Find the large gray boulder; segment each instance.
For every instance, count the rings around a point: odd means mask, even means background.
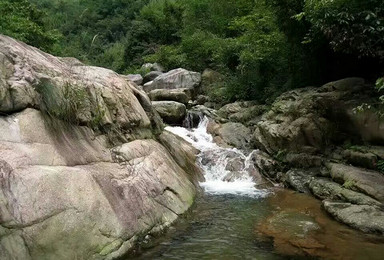
[[[144,91],[149,92],[155,89],[175,89],[184,88],[193,89],[200,85],[201,79],[201,74],[197,72],[188,71],[184,69],[180,68],[179,69],[175,69],[168,72],[160,75],[153,80],[149,85],[149,83],[144,85]]]
[[[319,173],[316,171],[310,170],[296,169],[292,169],[285,173],[285,174],[282,179],[287,186],[292,188],[297,191],[303,193],[310,193],[309,186],[309,184],[313,178],[313,177],[317,175]]]
[[[354,228],[367,232],[375,233],[384,234],[384,212],[380,210],[376,207],[367,205],[356,205],[348,203],[342,202],[337,202],[325,200],[323,202],[323,206],[326,211],[334,217],[340,221]]]
[[[123,77],[127,78],[126,79],[136,84],[137,85],[142,85],[143,81],[143,77],[139,74],[129,74]]]
[[[219,137],[221,137],[224,142],[234,147],[241,149],[247,149],[251,148],[251,139],[252,137],[250,129],[249,129],[240,123],[235,123],[229,122],[231,123],[226,123],[221,126],[218,130],[217,132]]]
[[[0,36],[0,184],[0,259],[113,259],[120,258],[132,250],[145,236],[159,233],[171,224],[192,205],[197,190],[193,180],[202,173],[193,167],[184,167],[196,157],[192,152],[184,156],[184,162],[179,158],[175,159],[168,149],[153,139],[153,132],[162,131],[147,95],[117,74],[107,69],[86,66],[74,59],[57,58],[5,36]],[[61,114],[51,114],[57,110],[49,110],[50,116],[40,111],[46,109],[44,101],[63,102],[61,98],[63,94],[72,102],[77,103],[76,98],[86,105],[73,113],[75,121],[64,121],[54,117]],[[111,135],[121,135],[125,141],[118,146],[112,147],[109,141]],[[39,89],[44,82],[55,94],[48,100],[44,100],[47,89]],[[90,127],[97,123],[101,127],[96,134]],[[72,96],[72,88],[84,90]],[[183,143],[183,150],[194,149]],[[95,117],[95,108],[101,112]],[[112,129],[104,133],[102,129]]]
[[[137,140],[115,148],[111,151],[106,147],[105,137],[97,136],[87,127],[66,126],[59,132],[53,132],[46,124],[40,112],[31,108],[20,113],[1,119],[0,124],[2,131],[0,139],[0,229],[3,234],[0,239],[1,259],[10,259],[14,257],[21,259],[72,259],[79,257],[86,259],[109,259],[127,252],[143,234],[157,232],[169,225],[193,203],[195,188],[188,174],[177,164],[165,148],[154,140]]]
[[[173,101],[153,101],[152,104],[154,108],[159,114],[161,116],[165,123],[172,124],[181,124],[186,115],[186,107],[184,104]]]
[[[134,86],[116,73],[107,69],[85,65],[73,58],[57,58],[9,37],[0,35],[0,113],[7,114],[20,111],[29,107],[37,108],[72,122],[78,122],[84,125],[92,125],[96,123],[102,128],[106,128],[114,123],[123,128],[129,128],[129,139],[133,139],[151,126],[150,119],[133,92]]]
[[[190,89],[183,88],[181,89],[156,89],[149,92],[148,95],[152,101],[174,101],[185,104],[186,105],[192,98],[192,94]]]
[[[145,75],[143,79],[144,86],[148,83],[153,81],[154,79],[163,74],[162,72],[158,71],[151,71]]]

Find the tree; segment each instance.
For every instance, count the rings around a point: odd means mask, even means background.
[[[298,15],[297,18],[305,17],[312,25],[311,30],[308,36],[308,40],[316,39],[316,35],[321,34],[327,38],[331,47],[338,52],[350,53],[355,55],[362,56],[375,57],[384,58],[384,2],[380,0],[305,0],[304,12]]]
[[[46,51],[50,51],[59,39],[60,35],[57,30],[47,30],[44,26],[43,20],[46,15],[45,13],[37,9],[36,7],[25,0],[0,0],[0,33],[10,36],[34,46],[38,47]]]

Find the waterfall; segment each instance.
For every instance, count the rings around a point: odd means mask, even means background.
[[[198,158],[198,162],[204,173],[205,181],[200,183],[201,187],[208,193],[215,194],[233,194],[250,196],[255,197],[260,197],[267,194],[266,190],[256,189],[255,176],[258,176],[258,172],[254,167],[252,163],[252,157],[258,155],[256,150],[247,155],[242,151],[235,148],[223,148],[214,143],[213,138],[207,131],[209,121],[208,117],[203,117],[196,129],[190,129],[179,127],[166,127],[167,130],[181,137],[200,151]]]

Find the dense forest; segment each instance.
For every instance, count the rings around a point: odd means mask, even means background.
[[[210,68],[223,74],[225,79],[209,94],[222,102],[240,99],[253,99],[267,101],[287,89],[319,84],[347,76],[361,76],[373,81],[383,75],[384,45],[384,1],[378,0],[214,0],[0,0],[0,33],[14,37],[55,55],[75,57],[88,64],[106,67],[125,74],[139,72],[142,64],[146,62],[158,62],[168,69],[180,67],[201,72],[206,68]],[[378,80],[378,88],[383,81]]]

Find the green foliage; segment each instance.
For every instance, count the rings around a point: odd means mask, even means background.
[[[10,36],[34,46],[38,47],[46,51],[51,51],[55,43],[60,39],[60,35],[57,30],[49,30],[44,27],[43,19],[47,15],[25,0],[0,0],[0,33]]]
[[[342,186],[347,189],[353,189],[355,186],[356,182],[353,180],[347,180],[347,182],[346,180]]]
[[[289,51],[284,34],[278,28],[276,18],[270,7],[261,2],[256,2],[247,0],[233,1],[224,4],[220,1],[208,0],[184,2],[184,27],[181,33],[181,42],[171,45],[161,46],[155,54],[146,57],[145,61],[158,61],[167,68],[185,67],[194,70],[201,71],[208,67],[218,71],[226,76],[226,81],[224,85],[220,84],[220,88],[212,91],[211,96],[222,101],[230,101],[238,99],[258,99],[263,100],[282,91],[284,87],[289,85],[289,76],[287,63]]]
[[[384,2],[380,0],[305,0],[304,9],[304,13],[302,13],[312,25],[308,41],[314,40],[317,34],[322,34],[328,39],[331,46],[335,51],[350,53],[363,56],[378,57],[384,58],[383,45],[384,47]]]
[[[286,151],[288,150],[280,150],[274,155],[274,159],[275,159],[280,162],[283,162],[284,161],[286,157],[288,152]]]
[[[384,77],[379,78],[376,82],[376,89],[377,89],[379,93],[384,91]],[[381,95],[379,98],[380,101],[383,106],[384,104],[384,95]],[[383,112],[384,114],[384,111]]]
[[[377,164],[377,167],[378,171],[382,172],[383,174],[384,172],[384,160],[379,160]]]
[[[365,111],[369,111],[370,110],[377,114],[380,117],[384,117],[384,95],[380,95],[378,99],[379,99],[377,103],[370,104],[364,103],[360,105],[353,109],[353,112],[356,113],[361,113]],[[384,78],[380,78],[376,81],[376,85],[375,86],[378,92],[381,93],[384,89]]]
[[[354,62],[359,62],[358,57],[374,57],[379,60],[384,58],[383,0],[259,0],[115,0],[111,1],[99,0],[30,0],[31,4],[25,0],[0,0],[0,31],[60,56],[73,56],[86,63],[110,68],[120,73],[137,72],[142,74],[146,72],[139,69],[144,62],[159,62],[168,70],[179,67],[199,71],[210,68],[224,75],[224,81],[218,83],[210,89],[209,94],[215,101],[228,102],[240,99],[254,99],[268,102],[285,90],[310,85],[316,85],[345,76],[357,75],[346,68]],[[359,72],[360,68],[352,66],[354,70]],[[372,72],[374,78],[380,76]],[[381,63],[375,67],[380,70]]]

